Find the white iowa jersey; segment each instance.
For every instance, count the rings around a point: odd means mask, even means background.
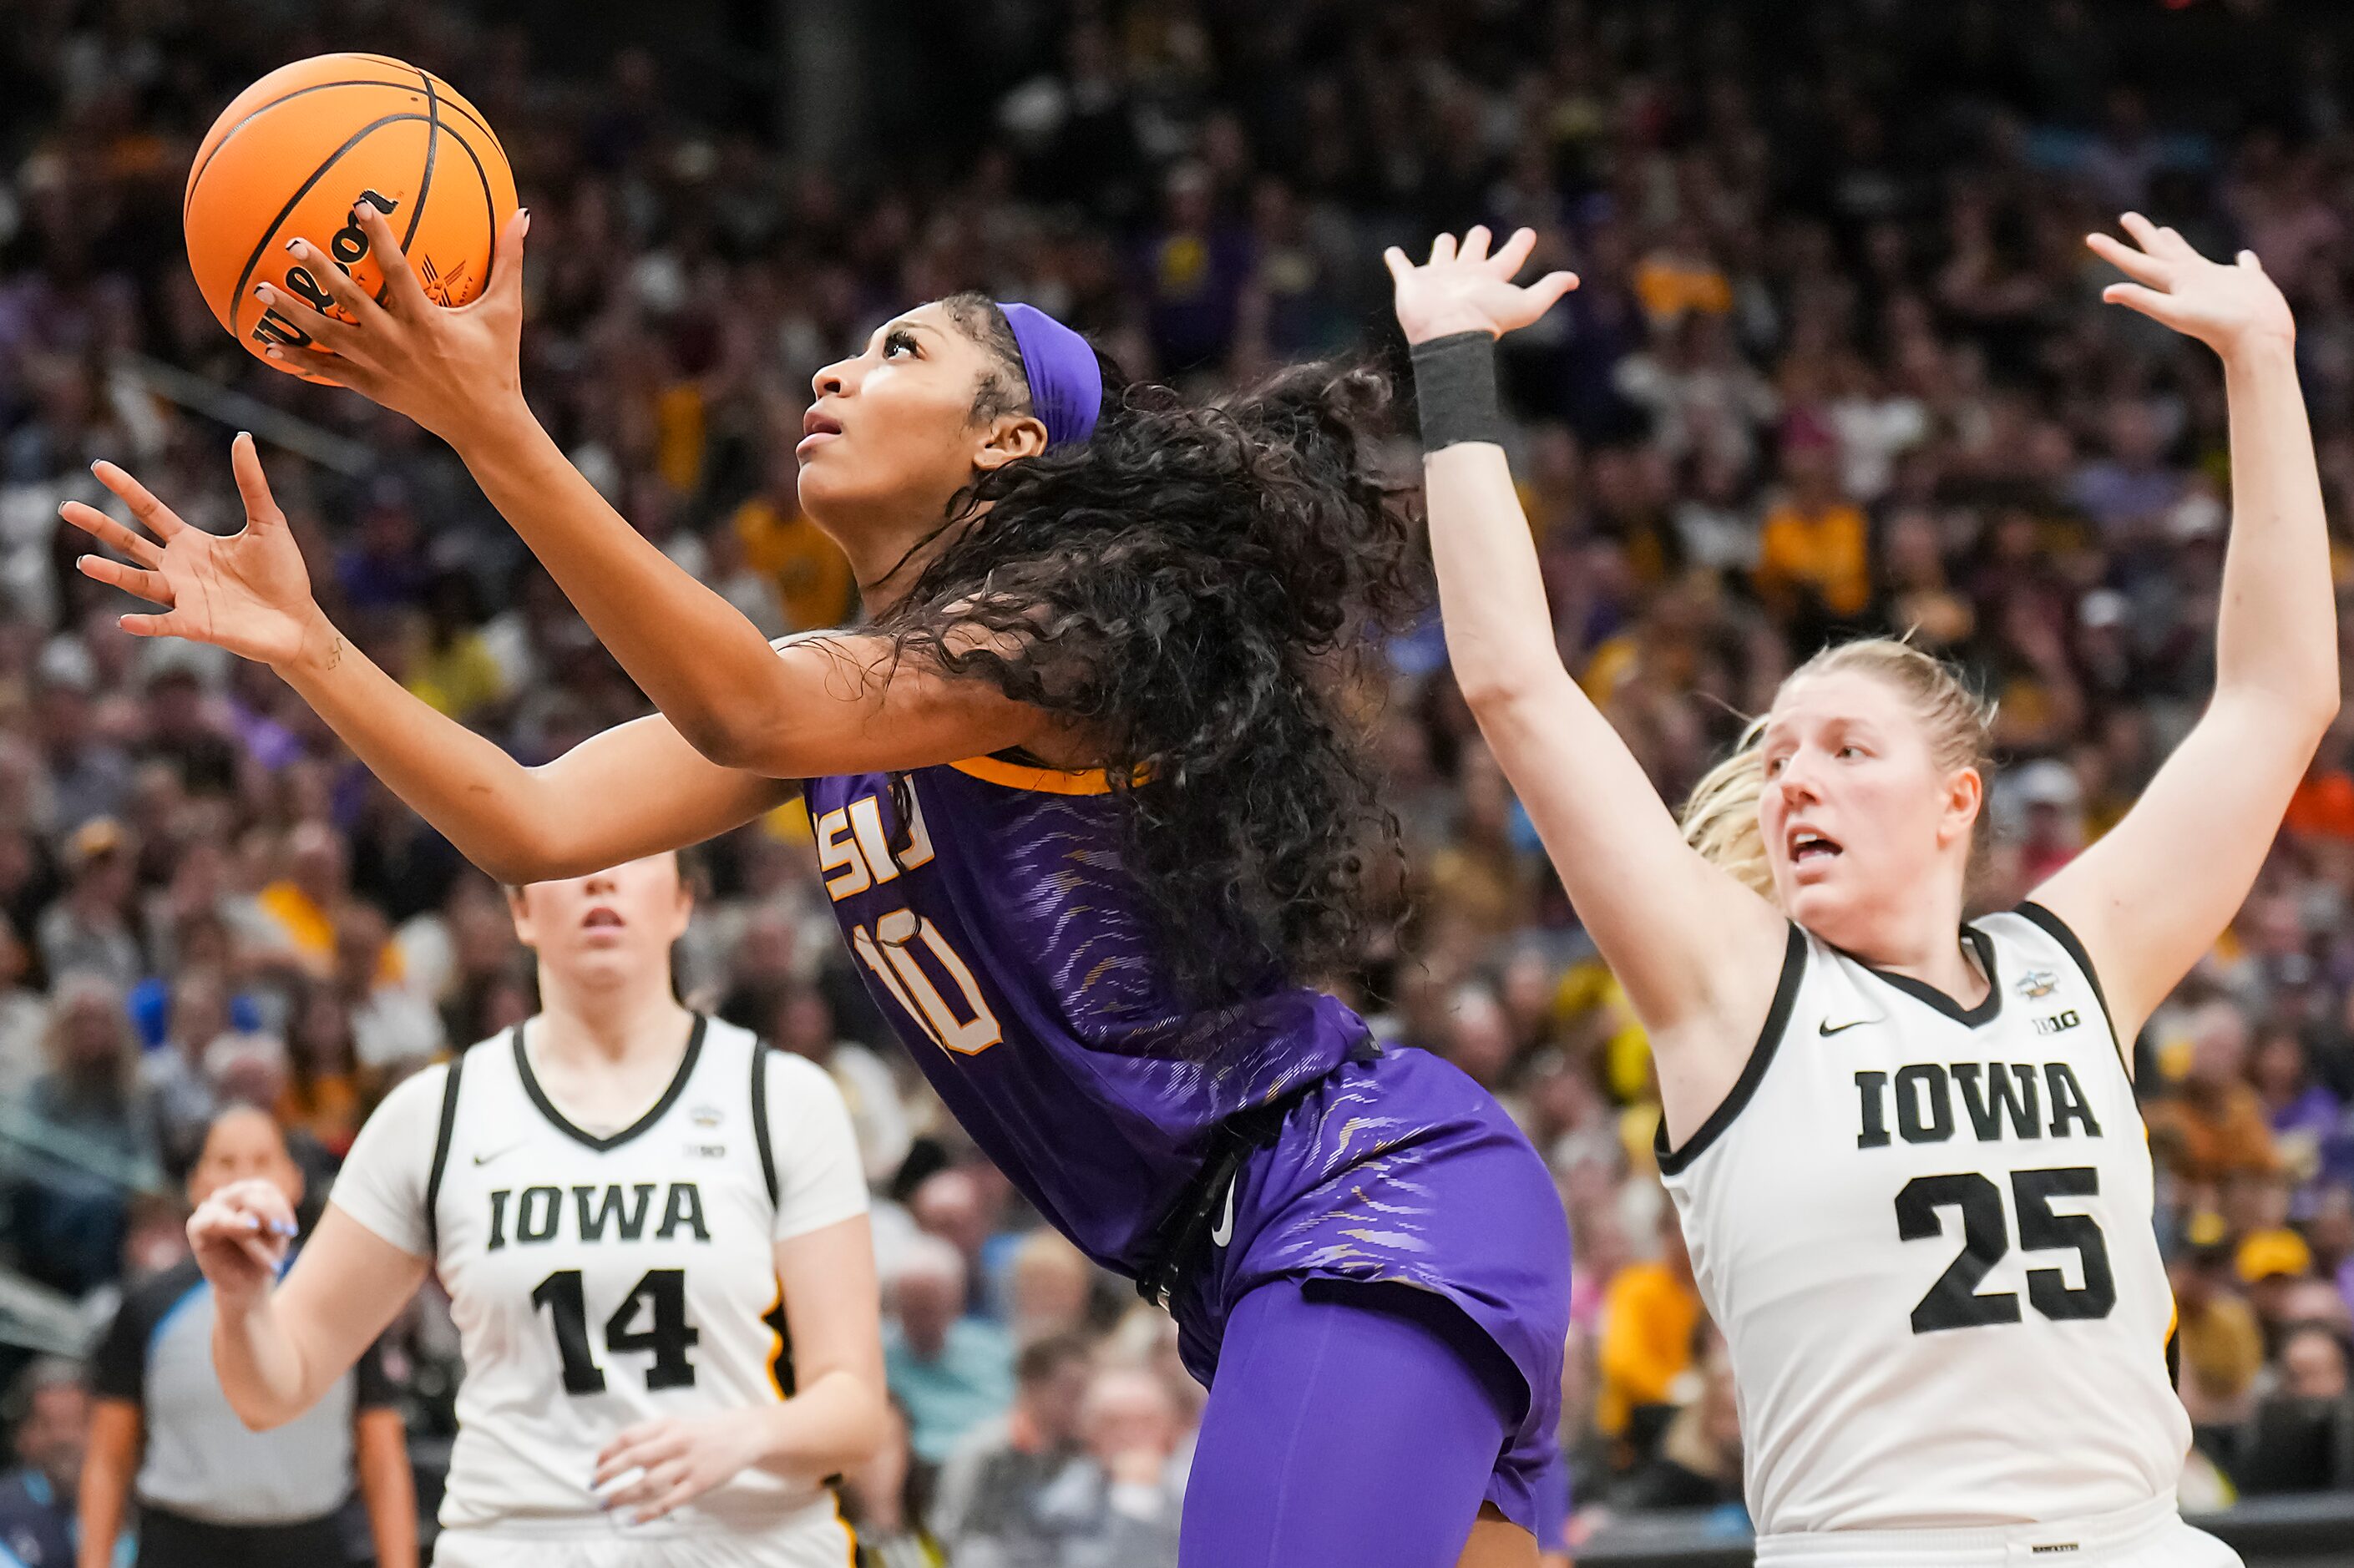
[[[362,1131],[333,1192],[334,1203],[395,1245],[434,1260],[451,1303],[466,1368],[457,1404],[460,1425],[440,1519],[445,1527],[559,1535],[611,1531],[589,1489],[595,1455],[623,1429],[643,1420],[775,1402],[793,1387],[772,1244],[864,1212],[867,1195],[840,1094],[822,1067],[762,1045],[748,1031],[698,1016],[678,1072],[662,1098],[631,1127],[601,1138],[573,1126],[541,1092],[515,1030],[474,1045],[451,1066],[430,1068],[398,1086]],[[822,1489],[750,1468],[669,1518],[632,1531],[632,1538],[765,1531],[833,1507]]]
[[[2147,1139],[2094,979],[2073,936],[2049,912],[2031,904],[1965,927],[1990,991],[1969,1011],[1917,981],[1871,969],[1794,927],[1771,1013],[1744,1074],[1723,1105],[1659,1167],[1680,1212],[1702,1300],[1728,1339],[1744,1439],[1747,1502],[1760,1533],[1978,1526],[2067,1519],[2142,1504],[2176,1486],[2190,1432],[2165,1366],[2173,1303],[2153,1231],[2153,1180]]]

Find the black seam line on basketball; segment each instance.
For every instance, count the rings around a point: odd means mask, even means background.
[[[447,132],[454,143],[464,152],[474,167],[485,206],[486,233],[490,236],[489,259],[485,264],[484,278],[476,297],[487,292],[491,277],[495,267],[499,227],[494,200],[490,187],[486,170],[476,150],[453,128]]]
[[[236,135],[263,113],[294,99],[313,92],[345,87],[383,87],[412,91],[405,82],[370,79],[347,79],[315,84],[293,90],[252,110],[229,129],[192,173],[184,195],[183,217],[184,227],[192,199],[206,169]],[[481,117],[461,103],[451,101],[441,101],[460,112],[498,144],[495,132]]]
[[[429,122],[429,137],[422,174],[412,204],[412,211],[400,244],[404,260],[419,225],[434,174],[440,130],[438,110],[438,99],[430,74],[419,69],[418,73],[427,96]],[[380,305],[389,291],[388,263],[384,258],[377,258],[379,272],[386,278],[377,298]]]
[[[370,79],[344,79],[335,81],[318,83],[294,90],[252,110],[226,132],[192,174],[184,199],[184,221],[194,192],[209,163],[252,121],[275,107],[309,93],[345,87],[382,87],[411,91],[405,82]],[[468,119],[498,146],[495,132],[479,115],[460,102],[442,101]],[[402,62],[385,62],[397,65]]]
[[[487,170],[478,152],[456,127],[444,127],[442,133],[465,154],[475,171],[484,204],[485,232],[490,238],[490,260],[486,262],[484,278],[480,292],[486,291],[489,281],[496,262],[496,245],[499,228],[494,198],[488,181]]]
[[[681,1097],[696,1067],[709,1019],[705,1013],[695,1012],[687,1044],[673,1079],[660,1098],[637,1122],[608,1138],[596,1136],[570,1122],[546,1097],[530,1066],[521,1023],[514,1026],[513,1050],[518,1075],[530,1100],[555,1128],[597,1152],[606,1152],[638,1137],[660,1122]]]
[[[475,170],[485,206],[485,231],[491,238],[491,259],[486,264],[483,282],[477,295],[487,291],[489,281],[496,263],[496,245],[499,227],[493,196],[488,181],[487,171],[478,153],[455,127],[446,129],[445,133],[466,154]]]
[[[386,116],[360,129],[318,165],[270,223],[243,268],[232,296],[232,312],[229,325],[230,335],[243,341],[239,316],[248,298],[248,289],[260,259],[294,207],[337,163],[366,137],[392,123],[423,120],[427,117],[413,112]]]
[[[1734,1086],[1681,1149],[1670,1149],[1664,1116],[1655,1127],[1654,1148],[1657,1167],[1663,1175],[1677,1175],[1719,1139],[1755,1096],[1780,1046],[1803,980],[1808,956],[1806,933],[1793,922],[1787,936],[1784,960],[1766,1019]]]

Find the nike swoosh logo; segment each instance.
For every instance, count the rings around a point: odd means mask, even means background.
[[[472,1157],[472,1163],[478,1167],[491,1162],[516,1150],[525,1145],[518,1143],[487,1154],[475,1153]]]
[[[1212,1232],[1211,1239],[1214,1247],[1224,1248],[1230,1243],[1233,1234],[1235,1213],[1235,1181],[1230,1179],[1226,1187],[1222,1217]]]
[[[1819,1033],[1826,1037],[1837,1034],[1867,1022],[1871,1020],[1858,1020],[1834,1026],[1827,1019],[1819,1022]]]

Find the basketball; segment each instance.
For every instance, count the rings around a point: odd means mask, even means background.
[[[359,284],[381,299],[385,277],[353,210],[363,200],[385,214],[429,297],[451,307],[476,299],[487,282],[495,236],[517,206],[514,175],[496,136],[471,103],[429,72],[385,56],[338,52],[290,63],[259,79],[228,105],[199,144],[184,196],[184,228],[191,271],[219,323],[257,358],[272,344],[308,344],[307,334],[255,298],[256,286],[268,281],[326,312],[334,310],[324,285],[286,251],[288,240],[301,237],[327,253]]]

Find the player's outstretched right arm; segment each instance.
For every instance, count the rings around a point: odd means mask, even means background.
[[[276,1278],[296,1229],[292,1209],[276,1185],[249,1179],[223,1187],[199,1205],[187,1224],[196,1260],[214,1289],[216,1315],[213,1346],[216,1368],[229,1404],[249,1427],[262,1431],[302,1414],[354,1365],[362,1352],[389,1324],[424,1279],[429,1260],[391,1245],[331,1204],[282,1286]]]
[[[1490,258],[1487,230],[1473,228],[1461,244],[1441,235],[1423,266],[1390,250],[1399,321],[1416,354],[1418,392],[1424,405],[1427,511],[1449,656],[1464,696],[1537,827],[1577,911],[1649,1031],[1658,1058],[1670,1139],[1680,1144],[1730,1091],[1768,1010],[1787,938],[1785,921],[1765,900],[1693,852],[1627,746],[1562,665],[1530,531],[1502,450],[1492,433],[1492,339],[1538,320],[1575,281],[1563,273],[1522,288],[1511,281],[1530,257],[1535,236],[1522,229]]]
[[[96,477],[126,503],[143,533],[77,502],[66,504],[62,515],[133,563],[84,556],[82,572],[159,605],[163,612],[123,617],[124,629],[141,636],[177,636],[214,644],[270,666],[298,692],[375,774],[484,871],[510,884],[562,878],[703,841],[748,821],[787,798],[792,786],[711,763],[659,715],[635,721],[589,739],[553,762],[531,768],[408,692],[342,637],[315,603],[299,547],[270,493],[250,436],[238,437],[231,461],[249,514],[245,529],[224,538],[187,525],[126,471],[109,462],[96,465]]]

